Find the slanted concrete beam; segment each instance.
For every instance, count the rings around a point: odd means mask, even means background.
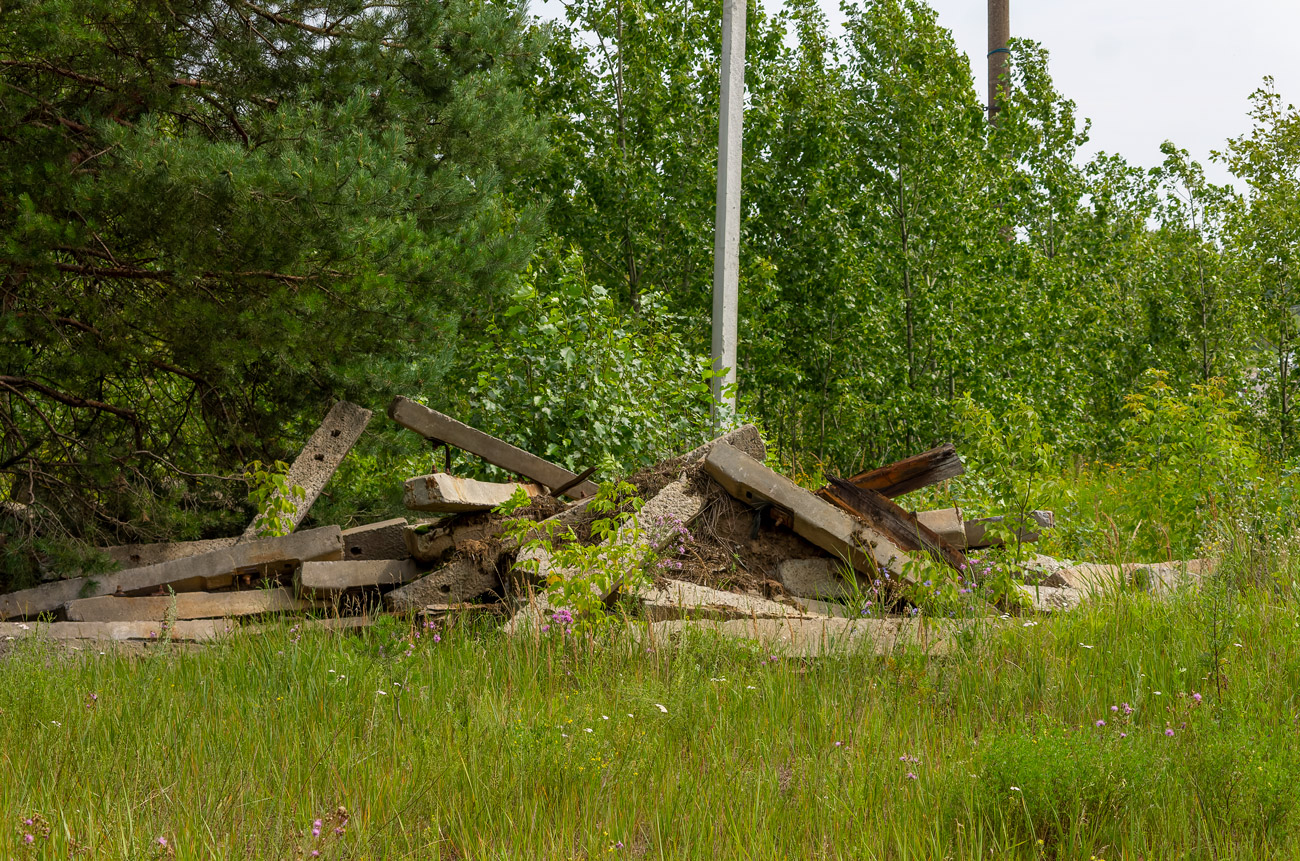
[[[500,583],[494,572],[485,570],[476,560],[461,558],[453,561],[441,569],[385,595],[385,606],[395,612],[410,612],[422,610],[431,605],[465,602],[498,588]]]
[[[376,560],[400,560],[411,555],[406,545],[405,534],[408,524],[406,518],[396,518],[388,520],[347,529],[342,532],[344,558],[351,561]]]
[[[287,478],[290,487],[301,486],[305,495],[296,502],[294,510],[289,517],[294,529],[300,524],[344,458],[363,432],[372,415],[371,411],[345,401],[340,401],[333,406],[317,430],[307,442],[290,468]],[[255,538],[264,525],[260,513],[248,526],[240,538],[241,542]]]
[[[460,448],[512,473],[526,477],[549,488],[561,487],[576,478],[576,474],[429,408],[403,397],[396,397],[387,410],[389,417],[404,427],[427,438],[436,440]],[[576,500],[594,496],[598,489],[594,482],[584,481],[566,491],[564,495]]]

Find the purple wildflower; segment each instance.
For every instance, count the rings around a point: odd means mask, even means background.
[[[1100,728],[1105,726],[1105,721],[1101,719],[1099,719],[1095,722],[1096,727]]]
[[[1114,705],[1113,704],[1110,708],[1110,712],[1114,713],[1118,712],[1119,708],[1118,706]]]
[[[909,772],[905,775],[907,779],[916,780],[918,776],[913,772]]]
[[[1171,737],[1175,734],[1173,728],[1166,728],[1165,733],[1166,737]]]
[[[23,837],[23,842],[26,844],[30,844],[34,842],[34,837],[31,833],[26,833]]]
[[[1198,704],[1202,701],[1202,696],[1200,693],[1194,692],[1192,695],[1193,700]]]

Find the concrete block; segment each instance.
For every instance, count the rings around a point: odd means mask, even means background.
[[[372,415],[371,411],[345,401],[340,401],[333,406],[317,430],[309,439],[291,466],[287,476],[289,487],[300,486],[304,491],[303,497],[295,501],[295,507],[290,519],[295,529],[300,524],[342,461],[365,429]],[[259,514],[249,525],[239,540],[243,542],[255,538],[264,524]]]
[[[481,564],[471,559],[464,558],[453,561],[444,567],[409,584],[386,594],[384,599],[386,607],[395,612],[415,612],[433,605],[465,602],[499,588],[499,581],[494,571],[485,571]]]
[[[169,628],[152,621],[20,623],[16,622],[0,622],[0,640],[41,638],[58,641],[82,640],[105,641],[125,641],[132,640],[155,641],[166,638],[178,642],[200,642],[216,640],[230,632],[234,627],[220,620],[192,620],[175,622]]]
[[[759,597],[728,592],[670,579],[663,588],[650,588],[639,593],[647,617],[652,621],[689,618],[735,619],[795,617],[805,615],[799,609]]]
[[[368,524],[344,530],[342,534],[344,558],[351,561],[380,560],[399,560],[410,556],[404,537],[408,524],[406,518],[396,518],[380,522]]]
[[[960,508],[955,507],[928,511],[916,512],[917,520],[936,534],[940,538],[958,549],[966,549],[966,531]]]
[[[124,545],[100,549],[118,564],[123,569],[137,568],[185,558],[233,546],[239,540],[234,537],[193,541]]]
[[[881,567],[898,579],[902,579],[902,567],[908,556],[885,536],[828,502],[819,498],[750,457],[726,444],[714,445],[705,460],[705,470],[737,500],[753,505],[767,502],[790,513],[795,533],[839,559],[845,559],[858,571],[873,579],[879,577]]]
[[[842,564],[832,558],[815,558],[783,560],[777,567],[778,578],[787,593],[803,598],[822,599],[846,598],[853,592],[852,588],[841,576]]]
[[[414,560],[388,560],[305,562],[297,574],[296,583],[300,591],[310,593],[337,593],[359,588],[402,585],[419,577],[419,569]]]
[[[93,578],[82,577],[48,583],[35,588],[0,596],[0,619],[28,617],[60,610],[65,604],[76,599],[118,594],[129,596],[148,594],[162,587],[169,587],[178,592],[199,590],[217,583],[228,584],[235,573],[251,570],[267,576],[278,576],[294,569],[305,560],[342,559],[341,530],[335,525],[274,538],[257,539],[190,557],[97,576]]]
[[[518,488],[523,488],[531,497],[543,494],[543,489],[535,484],[494,483],[456,477],[442,472],[406,480],[403,501],[406,508],[419,511],[450,513],[487,511],[509,500]]]
[[[106,596],[70,601],[65,609],[68,620],[86,622],[161,621],[174,612],[172,618],[180,620],[218,618],[226,618],[275,612],[292,612],[310,609],[311,602],[297,598],[287,589],[277,588],[213,593],[182,593],[165,597],[124,597]]]

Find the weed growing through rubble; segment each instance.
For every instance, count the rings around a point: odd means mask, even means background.
[[[1300,599],[1291,588],[1259,583],[1244,536],[1228,531],[1220,576],[1233,585],[1231,624],[1212,632],[1209,591],[1187,590],[1158,601],[1139,591],[1121,591],[1065,615],[984,623],[968,643],[950,653],[861,650],[806,660],[774,647],[697,633],[671,642],[615,625],[563,637],[505,638],[496,621],[450,623],[436,630],[396,621],[360,634],[339,635],[287,622],[263,636],[239,635],[201,650],[151,643],[147,659],[106,648],[72,652],[15,640],[0,665],[0,858],[375,859],[767,858],[1222,859],[1293,858],[1300,854],[1300,744],[1296,744],[1293,696],[1300,683]],[[1213,641],[1228,636],[1216,658]]]
[[[549,558],[550,573],[544,578],[549,606],[569,612],[570,617],[563,627],[584,631],[597,628],[616,618],[608,612],[608,599],[619,590],[633,592],[650,583],[649,570],[658,556],[655,542],[636,517],[643,504],[632,484],[621,481],[602,484],[586,509],[599,516],[590,523],[590,540],[583,542],[571,527],[554,520],[538,522],[525,518],[508,521],[506,534],[521,544],[521,567],[537,576],[539,571],[538,553]]]

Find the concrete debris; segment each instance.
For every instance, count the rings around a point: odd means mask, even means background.
[[[395,612],[414,612],[436,604],[461,603],[477,598],[488,592],[499,589],[499,580],[494,571],[485,571],[479,563],[472,559],[462,558],[453,561],[439,570],[385,594],[384,603],[388,609]]]
[[[1004,543],[1004,536],[991,533],[989,527],[1003,522],[1005,518],[1001,516],[966,521],[965,526],[966,546],[970,549],[977,549],[1000,546]],[[1027,517],[1032,526],[1023,527],[1017,530],[1016,535],[1021,543],[1035,543],[1041,538],[1040,530],[1052,528],[1055,524],[1053,511],[1029,511]]]
[[[508,501],[521,488],[531,497],[538,496],[543,492],[540,486],[532,484],[495,483],[455,477],[444,473],[436,473],[407,480],[405,484],[403,503],[409,510],[444,513],[453,513],[487,511]]]
[[[75,577],[0,596],[0,621],[0,632],[0,641],[39,637],[62,641],[103,640],[127,643],[213,641],[236,631],[255,634],[271,629],[257,618],[283,613],[335,616],[297,620],[303,628],[343,632],[369,627],[377,610],[442,620],[472,615],[506,615],[505,632],[538,636],[569,630],[576,620],[551,603],[550,587],[573,573],[558,568],[546,547],[522,544],[506,531],[511,520],[532,521],[557,544],[577,543],[597,554],[602,534],[592,523],[611,514],[590,509],[598,486],[579,475],[405,398],[396,398],[387,412],[395,422],[448,449],[445,470],[404,482],[406,508],[446,515],[414,524],[400,516],[343,530],[330,525],[274,538],[256,538],[258,518],[237,538],[113,547],[102,551],[119,566],[108,574]],[[855,648],[883,655],[910,648],[941,656],[956,649],[962,633],[992,620],[930,620],[912,617],[911,562],[940,560],[978,582],[995,556],[967,561],[965,549],[997,546],[990,527],[1004,518],[965,520],[957,507],[914,513],[891,500],[897,495],[962,475],[965,468],[951,444],[809,491],[764,465],[767,449],[755,426],[745,426],[627,478],[645,503],[608,542],[651,550],[643,588],[616,582],[598,598],[642,624],[633,628],[644,642],[655,644],[698,634],[750,638],[775,656],[811,656]],[[1158,595],[1200,581],[1214,569],[1211,560],[1150,564],[1072,564],[1037,555],[1021,565],[1026,612],[1063,613],[1108,588],[1144,589]],[[367,425],[370,412],[349,403],[337,403],[290,469],[289,481],[306,489],[288,524],[296,528]],[[532,483],[491,482],[450,474],[452,445]],[[1035,512],[1019,540],[1029,543],[1054,524],[1052,512]],[[532,501],[509,517],[491,511],[522,488]]]

